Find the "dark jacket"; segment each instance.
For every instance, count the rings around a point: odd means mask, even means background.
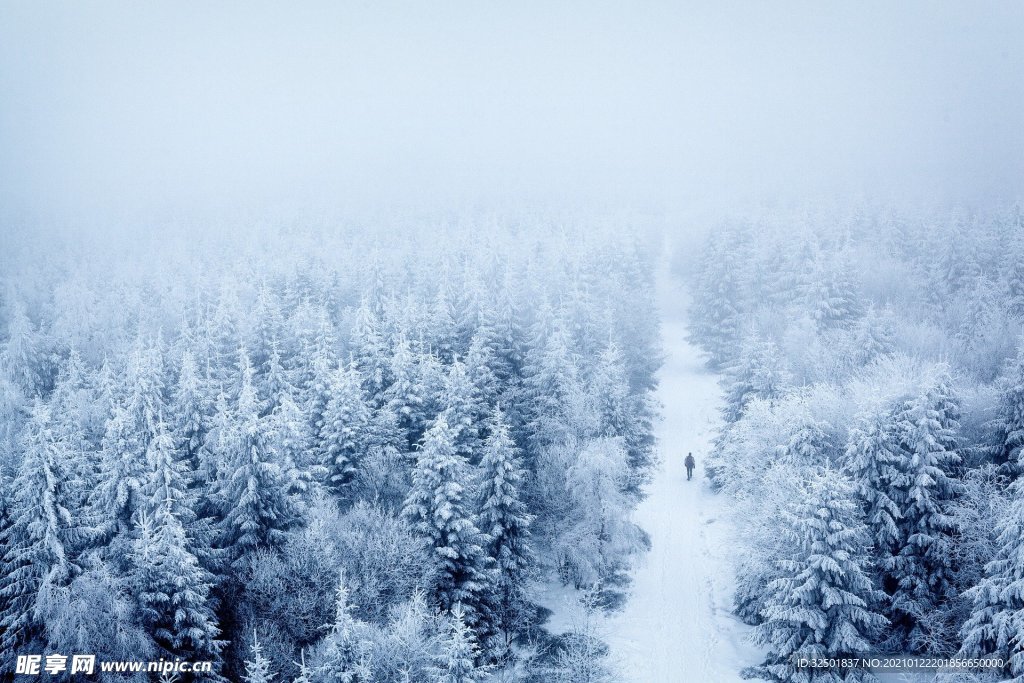
[[[685,460],[684,463],[687,468],[693,468],[695,465],[695,461],[692,455],[688,455]]]

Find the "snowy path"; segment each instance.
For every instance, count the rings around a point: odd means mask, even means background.
[[[665,415],[658,432],[662,464],[635,515],[635,521],[651,535],[652,548],[635,569],[630,597],[622,612],[609,617],[603,634],[626,681],[639,683],[740,681],[739,669],[757,663],[760,655],[743,638],[747,628],[729,613],[733,574],[729,561],[729,525],[719,513],[722,501],[706,489],[701,463],[709,448],[718,418],[719,390],[716,376],[704,370],[697,349],[686,342],[679,298],[662,276],[663,345],[666,355],[658,395]],[[692,450],[698,465],[692,481],[686,480],[683,458]]]

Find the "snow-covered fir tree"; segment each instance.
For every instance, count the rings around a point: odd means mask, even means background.
[[[1000,381],[1001,389],[997,416],[994,422],[995,432],[994,459],[1005,475],[1015,478],[1024,471],[1024,462],[1021,462],[1021,450],[1024,445],[1024,348],[1007,367],[1006,372]]]
[[[1024,494],[1021,479],[1012,484],[1010,493],[1012,501],[1005,515],[997,523],[998,554],[985,568],[985,577],[966,593],[973,603],[971,615],[962,628],[963,641],[960,654],[969,658],[994,656],[1002,658],[1005,663],[1002,673],[1016,681],[1024,679],[1024,622],[1020,619],[1024,609]]]
[[[365,643],[360,640],[360,624],[352,617],[348,590],[345,584],[345,578],[343,573],[339,580],[335,595],[335,609],[334,620],[327,635],[319,646],[316,659],[312,664],[317,680],[326,683],[370,683],[373,679],[370,656]]]
[[[755,675],[786,683],[863,680],[868,677],[862,668],[797,669],[791,657],[828,658],[867,652],[887,620],[876,610],[882,595],[873,585],[868,571],[870,539],[853,495],[851,483],[840,473],[827,470],[808,483],[805,498],[797,503],[785,521],[792,544],[793,558],[780,562],[781,576],[768,585],[766,599],[761,611],[762,622],[755,630],[756,641],[769,648],[770,653],[764,664],[753,671]]]
[[[262,647],[255,633],[254,632],[251,648],[251,658],[245,661],[245,673],[242,679],[245,683],[273,683],[276,677],[271,668],[271,662],[265,655]]]
[[[299,523],[302,509],[301,484],[294,470],[273,447],[274,440],[266,418],[258,417],[259,404],[252,381],[252,370],[243,351],[241,387],[234,412],[235,430],[225,443],[229,450],[222,454],[224,461],[223,469],[219,474],[217,497],[222,507],[221,531],[224,543],[230,548],[232,561],[237,565],[244,563],[248,555],[258,548],[275,546],[284,540],[284,532]]]
[[[473,632],[467,625],[464,611],[461,605],[456,604],[451,611],[448,619],[447,632],[442,641],[442,648],[437,669],[437,683],[479,683],[484,680],[488,673],[488,667],[478,665],[481,653]]]
[[[959,405],[947,378],[941,375],[920,395],[903,402],[897,407],[893,417],[903,455],[902,464],[907,488],[901,508],[899,551],[894,556],[885,559],[889,575],[898,585],[890,600],[893,625],[907,629],[910,646],[919,650],[930,635],[923,630],[922,616],[955,594],[955,577],[951,550],[955,531],[949,513],[949,504],[960,487],[952,476],[952,468],[961,461],[957,452],[956,431],[959,425]]]
[[[496,409],[490,421],[488,438],[484,446],[479,469],[480,473],[478,525],[487,539],[487,555],[495,560],[497,573],[495,606],[497,625],[507,636],[512,634],[515,621],[524,607],[526,583],[536,559],[531,545],[530,528],[533,518],[523,500],[524,473],[508,428],[500,409]]]
[[[743,343],[738,359],[725,373],[725,404],[723,408],[723,415],[727,423],[732,423],[739,419],[752,399],[772,400],[780,396],[790,382],[778,349],[772,341],[747,338]]]
[[[62,585],[71,578],[73,571],[71,551],[81,532],[74,517],[76,511],[67,508],[66,483],[63,470],[65,459],[64,445],[55,439],[51,426],[51,415],[48,407],[37,399],[21,438],[22,460],[11,486],[12,498],[7,514],[9,518],[8,525],[0,531],[0,598],[0,650],[4,657],[3,663],[13,665],[14,654],[38,647],[46,626],[36,616],[36,600],[47,585]]]
[[[439,573],[433,591],[439,606],[448,612],[460,602],[466,610],[466,620],[475,629],[489,628],[491,616],[488,600],[494,581],[492,562],[485,552],[486,538],[478,528],[473,513],[468,465],[455,449],[455,435],[442,415],[427,433],[412,474],[412,485],[402,511],[418,535],[432,551],[433,561],[438,563]]]
[[[149,516],[140,515],[138,534],[132,548],[130,581],[138,600],[142,622],[158,645],[170,655],[196,661],[216,659],[223,646],[211,596],[213,578],[199,563],[198,559],[189,549],[192,544],[170,501],[166,501]]]
[[[340,492],[349,484],[356,470],[360,456],[366,451],[371,415],[361,384],[361,376],[353,366],[338,368],[332,379],[323,432],[324,448],[327,458],[323,464],[327,470],[327,483]]]

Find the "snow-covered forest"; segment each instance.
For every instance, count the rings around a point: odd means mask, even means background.
[[[358,231],[264,234],[254,250],[212,242],[171,254],[158,241],[139,259],[118,251],[93,259],[46,249],[9,276],[3,302],[1,595],[0,626],[5,671],[16,654],[90,651],[107,660],[215,660],[228,672],[251,671],[259,660],[280,680],[397,681],[472,681],[488,670],[528,672],[539,680],[576,680],[569,647],[561,661],[539,645],[542,615],[531,586],[551,578],[605,595],[621,587],[630,556],[644,547],[644,534],[628,519],[654,464],[651,393],[659,356],[649,254],[641,242],[555,229],[550,237],[478,238],[456,227],[425,241],[410,235],[406,247],[378,248]]]
[[[676,263],[696,292],[690,331],[712,367],[723,373],[723,423],[706,467],[712,486],[731,500],[740,545],[735,613],[755,627],[754,638],[768,650],[767,660],[750,674],[781,681],[807,680],[792,667],[792,653],[831,656],[874,652],[1003,657],[1008,676],[1024,676],[1022,575],[1024,403],[1024,219],[1018,208],[1005,211],[904,216],[890,212],[811,212],[738,221],[712,234],[697,258]]]
[[[1024,3],[998,0],[686,0],[368,1],[0,0],[0,682],[200,683],[806,683],[986,683],[1024,679],[1024,19]],[[802,659],[870,656],[1001,658],[1001,665],[944,671],[801,663]]]

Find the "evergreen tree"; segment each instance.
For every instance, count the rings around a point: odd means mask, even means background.
[[[1019,319],[1024,319],[1024,259],[1021,255],[1021,247],[1019,244],[1005,276],[1005,309],[1012,315]]]
[[[862,315],[862,306],[849,268],[845,261],[840,260],[833,263],[815,262],[805,286],[805,297],[811,316],[820,330],[839,327],[846,328]]]
[[[315,346],[305,353],[309,359],[302,367],[302,377],[296,383],[300,390],[300,404],[307,419],[306,432],[311,442],[317,450],[323,448],[327,406],[331,396],[330,389],[332,378],[335,371],[335,363],[332,350],[334,338],[329,330],[329,322],[324,320],[315,339]],[[318,453],[314,460],[323,461],[322,453]]]
[[[454,434],[443,415],[426,434],[423,445],[418,454],[412,477],[412,485],[404,505],[403,514],[429,548],[439,568],[434,595],[441,609],[449,611],[458,603],[465,605],[467,621],[475,628],[481,627],[489,616],[485,602],[492,583],[492,572],[484,547],[486,540],[477,527],[470,508],[467,464],[456,452]]]
[[[259,642],[254,631],[253,637],[252,652],[251,658],[245,661],[246,674],[243,678],[244,683],[272,683],[275,677],[271,670],[271,662],[263,653],[262,647]]]
[[[390,372],[394,380],[384,395],[388,409],[396,416],[399,426],[406,435],[408,450],[412,450],[412,446],[420,440],[428,420],[427,391],[423,384],[420,370],[417,357],[407,339],[403,335],[399,340],[391,359]]]
[[[473,384],[463,363],[456,358],[449,368],[445,381],[440,401],[443,408],[443,415],[453,432],[455,449],[459,456],[472,463],[478,456],[480,437],[480,430],[478,422],[480,405],[477,401]]]
[[[351,614],[348,589],[345,584],[345,576],[341,575],[335,597],[335,618],[328,634],[320,646],[318,661],[315,667],[317,674],[317,680],[326,683],[369,683],[372,679],[369,655],[364,644],[359,641],[358,632],[359,624]]]
[[[901,510],[899,553],[887,560],[888,575],[899,584],[891,596],[892,622],[908,631],[911,647],[917,649],[928,634],[922,632],[921,617],[955,595],[955,581],[953,563],[953,535],[955,531],[948,507],[958,491],[958,484],[951,476],[951,470],[961,460],[956,452],[956,431],[959,426],[959,405],[952,393],[948,378],[941,375],[921,395],[898,404],[893,418],[903,456],[901,463],[907,487]]]
[[[578,426],[570,417],[571,403],[583,396],[576,359],[571,351],[567,332],[559,325],[546,337],[537,337],[537,346],[529,348],[524,383],[524,398],[527,402],[525,432],[517,441],[526,445],[528,459],[536,456],[542,449],[566,441]]]
[[[894,323],[891,311],[887,309],[880,312],[872,306],[861,319],[855,324],[853,346],[854,350],[853,359],[856,364],[863,366],[882,356],[892,353],[895,348],[895,337]]]
[[[289,379],[284,367],[276,341],[272,341],[268,355],[262,366],[262,380],[259,394],[264,397],[261,413],[263,415],[269,414],[282,403],[286,396],[294,399],[296,392]]]
[[[330,390],[330,397],[325,414],[322,449],[326,456],[323,464],[327,470],[327,483],[340,492],[352,481],[359,459],[367,451],[367,439],[370,426],[371,415],[363,394],[360,375],[356,369],[351,367],[338,369],[333,375]]]
[[[115,403],[103,440],[100,464],[100,483],[93,502],[96,511],[110,526],[112,531],[122,531],[132,528],[132,518],[142,502],[139,492],[146,478],[146,453],[157,432],[159,423],[165,413],[163,363],[159,344],[145,344],[140,337],[136,342],[127,368],[122,398]]]
[[[154,511],[152,520],[145,514],[140,516],[138,534],[131,553],[131,583],[139,604],[142,621],[156,643],[171,655],[192,660],[215,660],[224,644],[216,638],[220,634],[210,594],[214,578],[201,567],[197,558],[190,550],[191,542],[174,510],[172,500],[167,500]]]
[[[495,561],[497,571],[496,598],[497,626],[511,637],[515,620],[524,607],[526,582],[535,559],[530,540],[530,526],[533,520],[523,500],[524,473],[506,424],[500,410],[496,408],[490,424],[490,434],[484,446],[480,467],[479,507],[478,523],[487,540],[486,554]]]
[[[461,605],[457,604],[453,608],[448,619],[448,628],[442,643],[442,650],[440,655],[437,676],[438,683],[478,683],[484,680],[488,672],[488,667],[480,667],[477,663],[482,654],[472,631],[467,625],[464,611]]]
[[[766,400],[776,399],[782,395],[789,380],[777,347],[771,341],[748,338],[743,345],[736,363],[729,368],[723,382],[725,386],[725,405],[722,412],[727,423],[731,423],[740,419],[751,400],[756,398]]]
[[[499,291],[494,314],[494,333],[488,344],[494,357],[494,374],[501,386],[507,387],[522,375],[522,370],[525,357],[525,337],[519,310],[513,297],[516,286],[508,277]]]
[[[1020,618],[1024,611],[1024,485],[1019,479],[1010,486],[1011,504],[1005,515],[998,521],[996,526],[998,543],[996,557],[986,565],[984,579],[966,593],[973,602],[972,614],[960,630],[963,640],[960,655],[969,658],[996,656],[1004,659],[1005,665],[1002,673],[1016,681],[1024,680],[1024,621]]]
[[[0,650],[4,658],[3,663],[13,665],[14,654],[35,645],[44,632],[44,626],[35,616],[36,603],[41,592],[48,586],[62,586],[70,579],[73,569],[70,556],[71,545],[78,539],[78,530],[73,522],[73,511],[67,508],[66,485],[62,468],[66,453],[64,445],[55,439],[51,427],[51,415],[47,406],[37,399],[21,438],[22,460],[11,487],[12,499],[8,513],[9,523],[0,533]]]
[[[881,595],[873,586],[867,572],[870,540],[853,497],[850,484],[841,475],[827,471],[809,483],[805,497],[789,516],[787,533],[793,545],[793,558],[779,562],[782,575],[767,586],[768,595],[761,612],[762,622],[755,630],[756,640],[770,650],[764,664],[753,671],[754,675],[784,682],[852,681],[868,678],[863,669],[795,669],[792,655],[813,658],[842,657],[866,652],[887,620],[874,610]]]
[[[265,418],[261,419],[258,414],[258,402],[252,382],[252,370],[243,351],[243,368],[241,386],[234,417],[237,431],[226,443],[230,447],[224,469],[220,474],[218,495],[223,507],[221,527],[223,541],[231,550],[232,561],[236,567],[244,563],[248,554],[260,547],[273,547],[283,541],[285,531],[295,526],[301,517],[300,483],[295,473],[273,448],[273,435]]]
[[[1021,451],[1024,446],[1024,348],[1008,366],[1007,371],[1001,380],[998,414],[994,422],[996,437],[993,459],[999,466],[1003,474],[1015,478],[1024,470],[1024,464],[1021,460]]]
[[[129,527],[131,518],[141,503],[141,490],[146,478],[144,453],[142,449],[140,436],[133,426],[129,413],[122,406],[116,406],[108,422],[100,456],[100,470],[99,483],[92,504],[98,517],[114,531],[123,530]]]
[[[170,411],[173,416],[173,430],[175,435],[187,461],[191,462],[193,467],[198,466],[199,452],[205,440],[207,425],[206,400],[195,359],[191,351],[186,350],[183,354],[173,403]]]
[[[15,301],[7,322],[7,339],[0,354],[0,367],[15,383],[25,396],[31,397],[42,394],[46,389],[45,349],[39,334],[35,329],[23,306]]]
[[[178,459],[174,443],[162,420],[158,420],[155,434],[146,451],[147,475],[140,492],[144,502],[141,506],[152,519],[158,511],[167,508],[186,524],[195,519],[187,492],[189,473],[186,463]]]
[[[742,310],[742,290],[737,259],[730,247],[721,243],[719,237],[709,243],[698,280],[693,308],[690,317],[690,337],[707,353],[709,366],[714,369],[726,367],[735,359],[735,348],[739,339]]]
[[[643,393],[635,394],[631,391],[624,356],[616,343],[611,342],[600,355],[588,392],[596,405],[598,424],[596,436],[606,438],[621,438],[629,457],[630,477],[628,489],[638,495],[642,486],[648,480],[650,470],[654,463],[653,448],[654,444],[652,424],[656,410]]]
[[[904,469],[903,455],[889,430],[888,413],[879,415],[865,416],[858,427],[851,431],[847,454],[859,498],[866,513],[866,521],[875,548],[884,555],[891,555],[898,551],[900,536],[899,524],[902,518],[901,502],[905,499],[908,482]]]
[[[55,440],[63,444],[67,459],[62,465],[66,475],[69,506],[79,509],[83,509],[96,484],[96,461],[93,445],[90,441],[94,411],[93,396],[89,374],[77,352],[72,350],[59,372],[56,384],[48,403],[51,414],[51,427]]]
[[[493,409],[497,403],[501,387],[493,369],[497,364],[494,354],[489,345],[485,336],[480,334],[475,334],[471,340],[469,350],[465,359],[465,367],[471,383],[474,399],[478,414],[482,414]]]
[[[383,325],[378,314],[374,312],[368,300],[364,298],[356,313],[356,321],[352,331],[352,345],[356,364],[364,381],[364,389],[375,407],[380,406],[385,400],[384,393],[393,381],[389,359],[392,355],[383,332]]]

